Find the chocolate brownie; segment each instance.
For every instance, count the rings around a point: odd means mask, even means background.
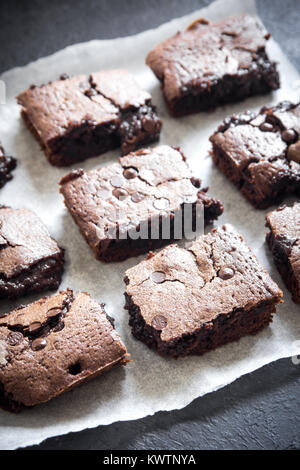
[[[147,143],[158,140],[162,123],[157,116],[155,108],[152,104],[150,94],[140,88],[131,74],[125,70],[113,70],[94,73],[88,76],[82,75],[71,78],[61,77],[61,79],[40,87],[32,86],[17,97],[18,101],[22,106],[22,115],[27,125],[43,148],[50,163],[56,166],[64,166],[84,160],[89,157],[95,156],[120,146],[123,154],[130,152]]]
[[[287,287],[292,292],[292,297],[295,303],[300,303],[300,203],[295,203],[292,207],[282,206],[266,215],[266,226],[271,230],[267,233],[266,240],[273,255],[276,266],[282,277]]]
[[[237,233],[233,227],[227,225],[213,230],[209,233],[200,237],[188,248],[181,248],[177,245],[172,245],[155,254],[150,254],[146,260],[128,270],[125,275],[126,291],[126,305],[130,318],[129,322],[134,336],[162,355],[176,357],[194,354],[199,355],[231,341],[236,340],[247,334],[254,334],[272,321],[272,314],[276,312],[276,304],[281,303],[282,293],[245,243],[243,237]]]
[[[300,194],[300,105],[285,101],[273,107],[263,107],[259,113],[246,112],[228,117],[219,127],[217,131],[210,137],[212,144],[212,157],[214,162],[223,173],[239,188],[242,193],[256,208],[263,209],[281,200],[290,193]]]
[[[0,188],[2,188],[8,181],[12,179],[12,175],[11,173],[16,167],[17,162],[16,159],[10,156],[6,156],[3,148],[0,143]]]
[[[62,278],[64,263],[64,250],[59,247],[56,242],[50,235],[47,229],[40,219],[32,211],[25,209],[14,209],[2,206],[0,209],[0,298],[14,298],[31,293],[43,291],[49,289],[54,290],[58,288]]]
[[[118,163],[87,172],[81,170],[72,172],[62,179],[60,190],[64,197],[65,203],[83,235],[93,251],[96,258],[105,261],[120,261],[166,244],[175,238],[182,238],[181,222],[184,216],[190,222],[194,231],[196,222],[200,223],[203,217],[206,224],[217,218],[224,210],[221,202],[208,196],[205,189],[201,189],[201,181],[193,178],[183,155],[179,150],[165,145],[152,149],[142,149],[120,158]]]
[[[200,19],[194,22],[183,32],[179,32],[174,36],[164,41],[148,54],[146,62],[157,77],[162,83],[163,94],[170,113],[175,117],[206,110],[225,103],[239,101],[253,95],[265,93],[279,88],[279,76],[274,62],[270,61],[266,52],[266,43],[270,36],[263,27],[254,17],[245,14],[235,17],[231,17],[213,24],[204,19]]]
[[[45,297],[27,306],[22,306],[0,318],[0,406],[11,411],[19,411],[24,407],[29,407],[46,402],[70,389],[99,375],[118,364],[125,364],[127,351],[121,340],[119,335],[114,329],[106,315],[104,308],[86,293],[78,293],[74,295],[70,289],[51,297]]]

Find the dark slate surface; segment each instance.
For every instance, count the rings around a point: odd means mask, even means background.
[[[183,410],[163,413],[134,422],[125,422],[50,439],[34,449],[244,449],[300,449],[300,405],[299,401],[300,367],[293,364],[290,358],[269,365],[241,379],[219,391],[196,400]],[[15,66],[20,66],[71,44],[97,38],[111,38],[133,34],[158,25],[172,18],[181,16],[208,4],[211,0],[126,0],[88,0],[84,1],[40,0],[22,1],[11,0],[0,2],[0,41],[1,47],[0,72]],[[299,26],[300,0],[258,0],[258,10],[265,24],[294,64],[299,68]]]

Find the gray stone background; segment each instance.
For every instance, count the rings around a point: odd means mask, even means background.
[[[219,391],[196,400],[183,410],[162,413],[133,422],[123,422],[50,439],[32,449],[165,449],[300,449],[300,405],[299,401],[300,365],[294,365],[290,359],[279,361],[241,378],[234,383]],[[184,15],[209,4],[210,0],[73,0],[0,0],[0,16],[1,20],[0,35],[1,54],[0,59],[0,73],[15,66],[20,66],[75,43],[95,39],[106,39],[134,34],[159,25],[173,18]],[[265,24],[293,63],[299,69],[300,50],[299,45],[299,35],[300,0],[257,0],[258,11]]]

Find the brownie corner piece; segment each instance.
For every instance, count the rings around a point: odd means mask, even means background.
[[[9,207],[1,206],[0,209],[0,298],[16,298],[28,294],[48,290],[53,290],[57,289],[61,281],[64,267],[64,250],[58,246],[56,242],[50,235],[46,227],[35,213],[27,209],[14,209]]]
[[[258,113],[247,111],[243,113],[230,116],[224,120],[217,130],[210,138],[212,145],[212,157],[215,164],[252,204],[255,208],[264,209],[281,201],[284,197],[290,194],[300,195],[300,104],[295,104],[285,100],[275,106],[264,106]]]
[[[87,172],[82,170],[69,173],[61,180],[60,189],[67,207],[97,259],[104,261],[120,261],[162,246],[184,236],[181,224],[185,209],[190,210],[190,220],[192,227],[199,220],[209,223],[223,213],[223,204],[218,200],[208,195],[205,189],[201,187],[201,181],[193,177],[181,151],[166,145],[162,145],[155,148],[147,148],[138,150],[120,158],[119,162]],[[175,221],[180,222],[179,232],[175,230],[177,226]]]
[[[17,97],[18,102],[21,106],[21,114],[27,126],[42,147],[50,163],[56,166],[66,166],[103,153],[114,148],[121,147],[123,153],[127,153],[145,144],[158,140],[162,122],[157,116],[156,109],[148,92],[142,90],[132,75],[126,70],[109,70],[85,75],[63,78],[38,87],[32,86]]]
[[[188,248],[182,248],[177,245],[171,245],[128,270],[125,275],[126,290],[125,294],[126,302],[125,307],[129,313],[129,322],[134,336],[163,356],[179,357],[194,354],[199,355],[231,341],[237,340],[247,334],[255,334],[272,321],[272,316],[276,311],[276,305],[282,301],[282,292],[272,280],[245,242],[242,236],[229,224],[215,229],[206,235],[201,236]]]
[[[292,294],[292,298],[295,303],[300,303],[300,203],[295,203],[290,207],[284,205],[273,211],[268,213],[266,217],[266,225],[269,230],[266,236],[266,239],[273,256],[275,264],[286,286]]]
[[[279,87],[279,77],[275,62],[270,61],[266,51],[266,43],[270,36],[256,18],[247,14],[227,18],[213,24],[208,21],[202,19],[195,21],[184,31],[178,33],[155,47],[147,56],[146,63],[161,82],[165,100],[171,115],[175,117],[209,109],[221,104],[238,101],[252,95],[266,93]]]
[[[20,411],[25,407],[31,407],[48,401],[80,384],[100,375],[114,366],[128,362],[126,348],[122,342],[120,337],[107,317],[103,306],[97,302],[84,292],[74,293],[69,289],[50,297],[44,297],[26,306],[22,306],[0,318],[0,407],[10,411]]]
[[[2,188],[6,183],[12,179],[12,171],[16,168],[17,164],[17,160],[13,157],[5,155],[5,154],[4,150],[0,142],[0,188]]]

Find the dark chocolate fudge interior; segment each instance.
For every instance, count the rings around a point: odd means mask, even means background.
[[[218,129],[210,138],[212,145],[212,157],[214,162],[223,173],[239,188],[242,193],[256,208],[263,209],[280,201],[286,196],[293,193],[300,195],[300,105],[284,101],[275,106],[264,106],[259,113],[249,112],[230,116],[220,125]]]
[[[300,303],[300,203],[295,203],[292,207],[282,206],[266,215],[266,224],[269,229],[266,239],[274,258],[275,263],[287,287],[292,292],[292,297],[295,303]]]
[[[148,54],[146,62],[161,82],[164,96],[170,113],[175,117],[209,109],[221,104],[238,101],[253,95],[265,93],[279,88],[279,76],[274,62],[269,59],[266,50],[266,43],[270,36],[261,24],[252,16],[244,14],[234,17],[230,17],[213,24],[206,20],[200,19],[192,23],[186,31],[180,32],[158,45]]]
[[[163,356],[179,357],[194,354],[199,355],[231,341],[236,340],[247,334],[254,334],[270,323],[277,304],[281,302],[282,293],[239,234],[230,225],[226,225],[198,238],[189,248],[181,248],[177,245],[172,245],[155,254],[151,254],[142,262],[128,270],[125,275],[126,290],[125,295],[126,303],[133,335]]]
[[[61,281],[64,265],[64,250],[58,246],[56,242],[50,235],[47,229],[38,216],[28,209],[14,209],[2,206],[0,209],[0,298],[14,298],[31,293],[57,289]]]
[[[0,318],[0,407],[10,411],[18,412],[25,407],[30,407],[47,401],[97,376],[119,364],[124,364],[128,361],[126,349],[107,316],[103,307],[84,292],[73,294],[72,290],[69,289],[51,297],[45,297],[27,306],[22,306]]]
[[[12,172],[16,167],[17,163],[16,159],[10,156],[6,156],[3,148],[0,142],[0,188],[2,188],[6,183],[12,179]]]
[[[190,210],[193,228],[202,216],[206,224],[214,220],[223,212],[222,202],[207,195],[207,188],[201,188],[201,181],[193,177],[180,150],[165,145],[154,148],[142,149],[121,158],[114,164],[87,172],[81,170],[72,172],[62,179],[60,191],[63,195],[67,207],[97,259],[105,261],[120,261],[166,244],[176,238],[182,239],[183,235],[174,229],[176,217],[183,217]],[[141,226],[150,231],[144,236],[133,236],[131,232],[140,230]],[[162,227],[167,220],[170,221],[170,229],[167,234]],[[152,228],[156,222],[158,226],[157,234],[153,235]]]
[[[158,140],[162,123],[158,118],[149,93],[141,89],[131,74],[125,70],[110,70],[86,75],[82,75],[70,78],[66,77],[39,87],[32,86],[17,97],[19,103],[22,107],[22,115],[27,125],[43,148],[50,163],[57,166],[66,166],[121,146],[122,153],[125,154],[145,144]]]

